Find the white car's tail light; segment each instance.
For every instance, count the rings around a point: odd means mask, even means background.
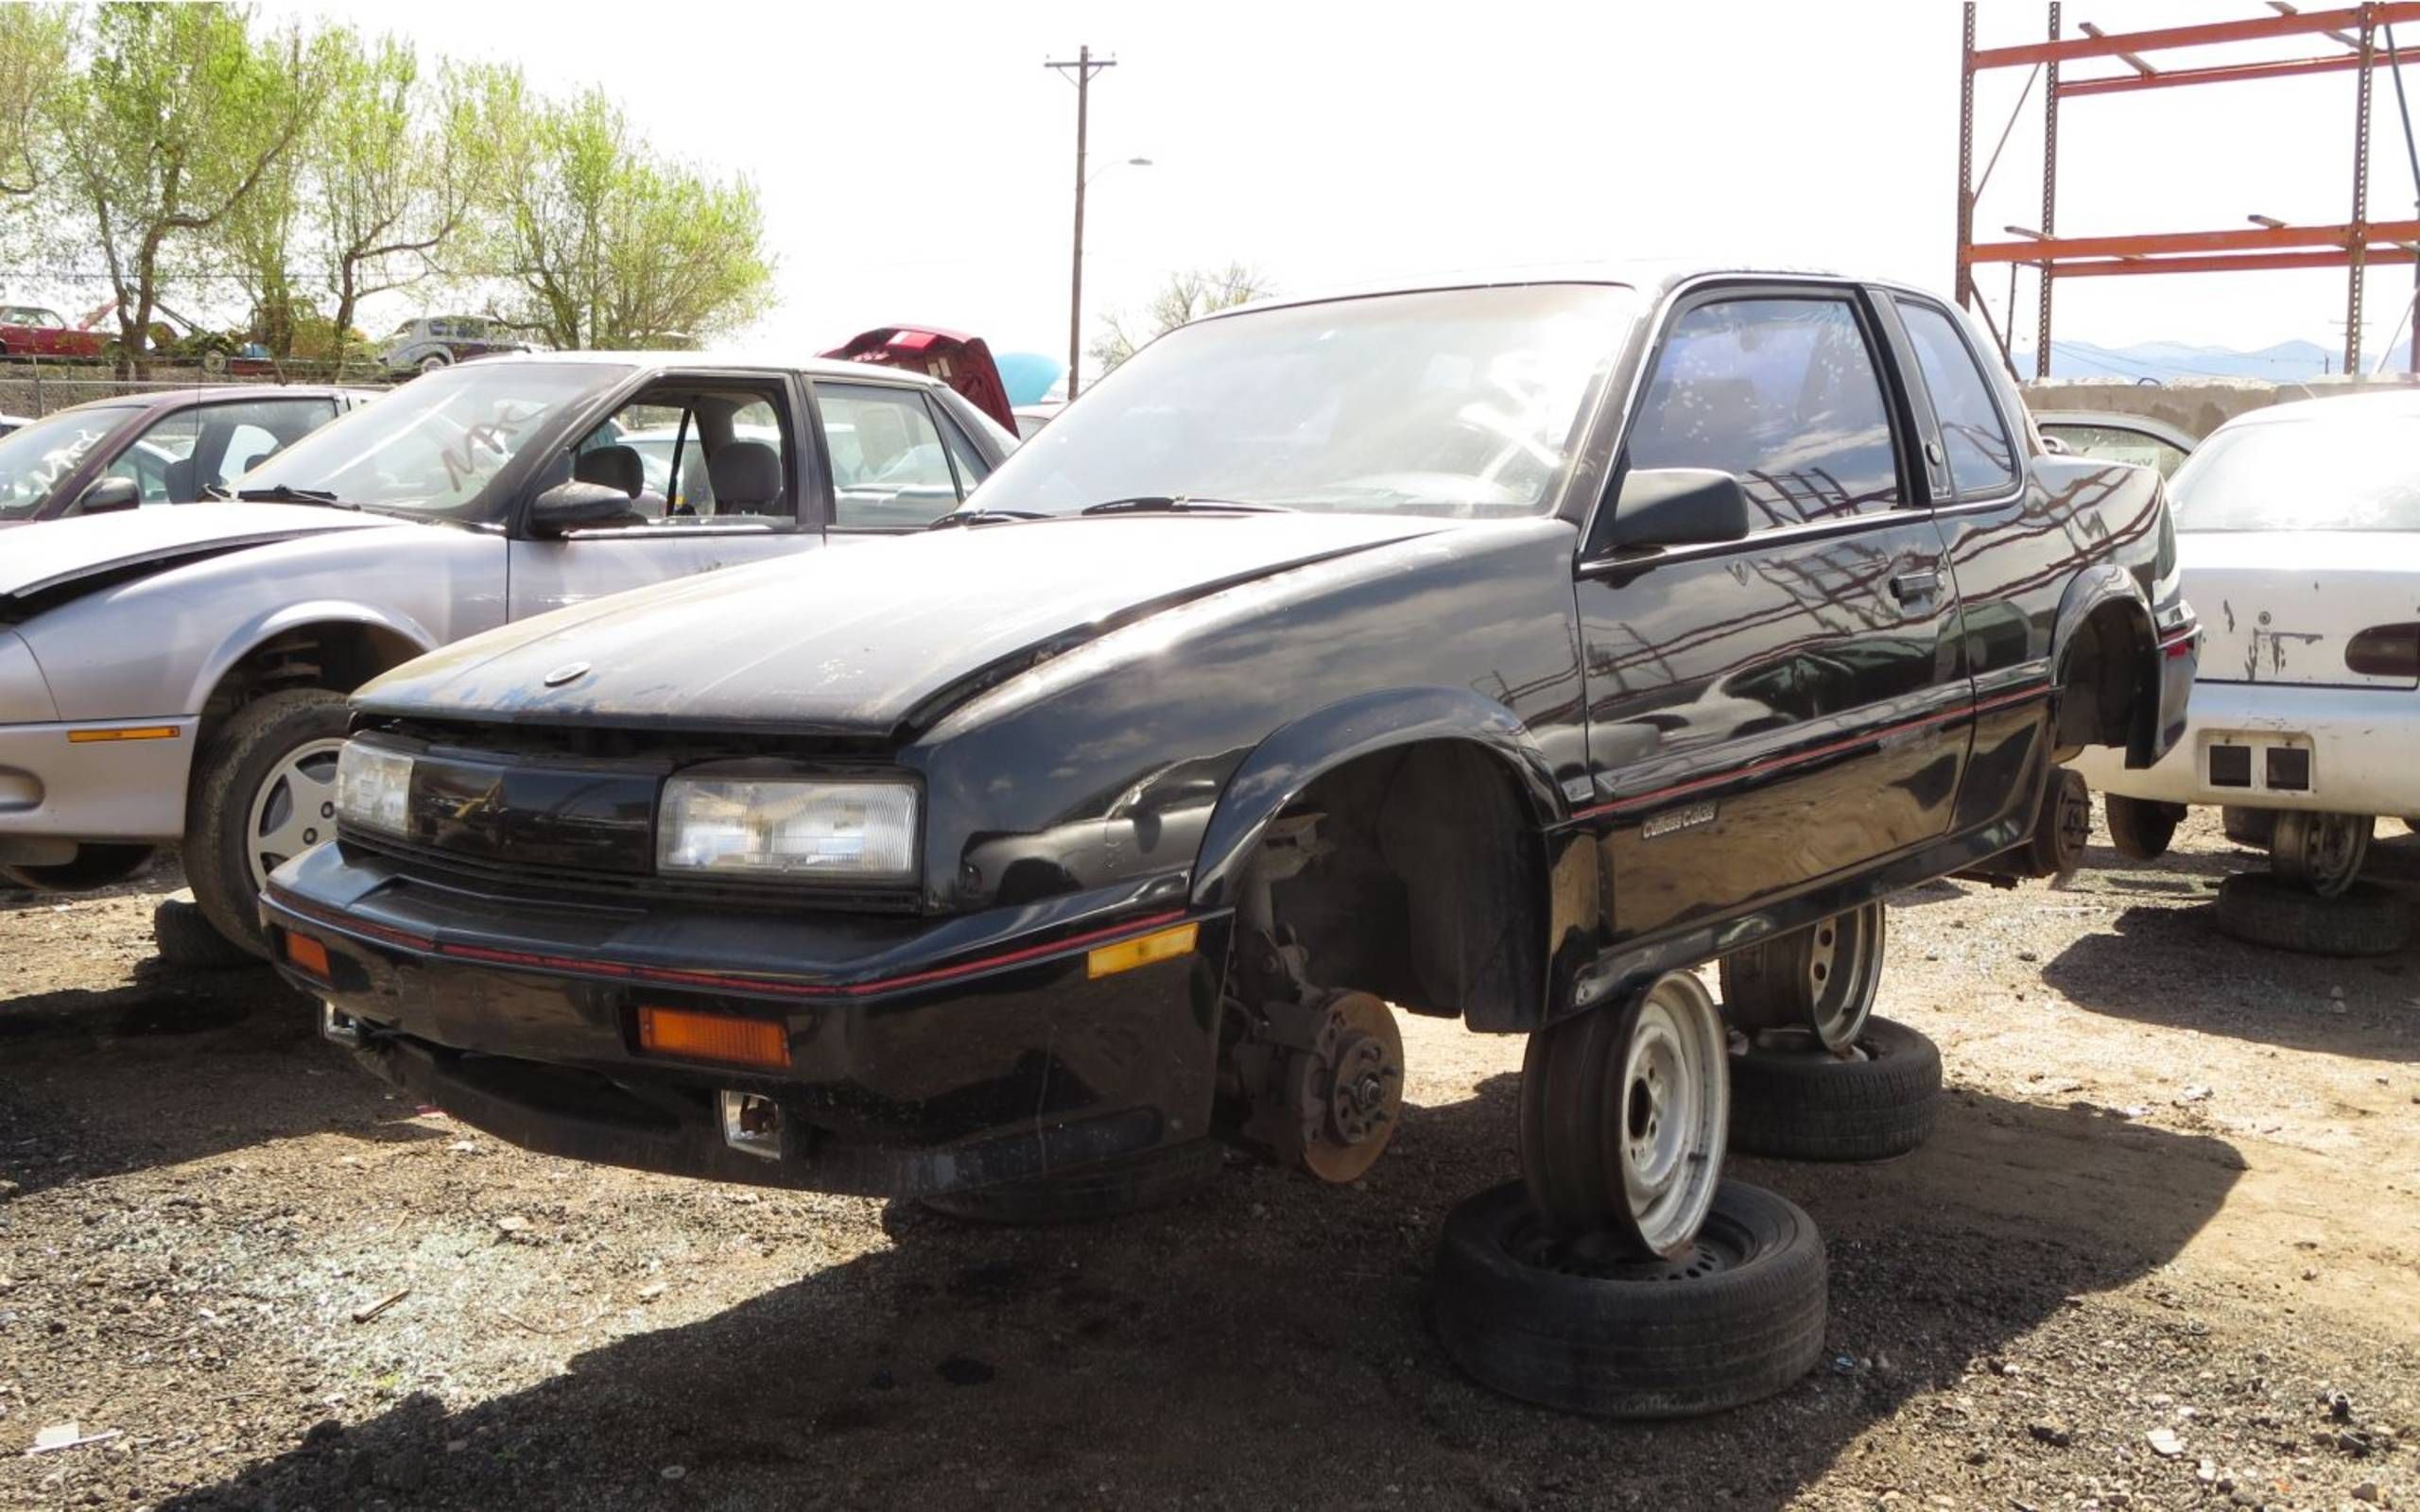
[[[2374,627],[2360,631],[2347,642],[2344,656],[2348,670],[2363,676],[2410,679],[2420,679],[2420,623],[2405,623]]]
[[[348,826],[401,837],[407,835],[409,790],[413,763],[409,755],[363,744],[357,740],[348,742],[339,752],[337,778],[337,808],[339,819]]]
[[[665,786],[658,820],[657,857],[660,871],[724,873],[750,876],[897,881],[912,879],[915,862],[916,790],[898,782],[674,777]]]

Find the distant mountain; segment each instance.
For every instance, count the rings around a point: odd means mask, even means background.
[[[2293,340],[2250,352],[2171,341],[2156,341],[2111,348],[2089,342],[2055,339],[2052,344],[2051,376],[2058,378],[2093,378],[2165,382],[2201,378],[2246,378],[2280,382],[2301,381],[2335,370],[2342,353],[2310,341]],[[2031,379],[2034,371],[2032,350],[2023,347],[2014,353],[2014,364],[2020,375]],[[2397,344],[2388,362],[2389,370],[2401,370],[2406,365],[2407,344]],[[2363,358],[2364,371],[2377,363],[2377,353],[2368,352]]]

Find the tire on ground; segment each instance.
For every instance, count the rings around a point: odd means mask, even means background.
[[[153,913],[154,940],[161,959],[168,965],[192,970],[226,970],[258,965],[260,959],[249,949],[226,939],[192,900],[173,897],[160,901]]]
[[[88,844],[80,847],[74,861],[53,865],[32,865],[0,868],[0,876],[25,888],[44,892],[69,892],[89,890],[115,884],[135,874],[153,857],[154,847],[137,844]]]
[[[1720,1185],[1696,1246],[1675,1261],[1599,1260],[1570,1243],[1551,1240],[1518,1181],[1483,1192],[1458,1206],[1445,1221],[1434,1279],[1432,1318],[1444,1350],[1474,1381],[1515,1398],[1561,1409],[1617,1418],[1674,1418],[1720,1411],[1774,1395],[1803,1377],[1821,1356],[1825,1327],[1826,1274],[1822,1240],[1810,1217],[1780,1194],[1728,1179]]]
[[[2274,836],[2277,811],[2229,805],[2221,808],[2222,833],[2233,843],[2265,850],[2270,847]]]
[[[312,741],[342,737],[346,730],[345,695],[328,690],[305,687],[268,694],[241,707],[213,737],[196,758],[188,799],[183,855],[186,877],[204,917],[227,940],[266,958],[269,949],[257,916],[257,891],[246,854],[251,807],[260,786],[289,753]]]
[[[2186,812],[2186,805],[2105,794],[2104,799],[2105,817],[2114,846],[2122,854],[2135,860],[2152,861],[2165,854]]]
[[[2215,906],[2215,920],[2221,931],[2245,943],[2306,954],[2332,956],[2365,956],[2391,954],[2409,944],[2412,931],[2409,908],[2396,893],[2374,884],[2357,881],[2344,894],[2325,900],[2263,871],[2228,876],[2221,882]]]
[[[1856,1042],[1858,1058],[1841,1059],[1814,1048],[1811,1039],[1772,1049],[1755,1043],[1731,1057],[1732,1101],[1729,1143],[1733,1151],[1782,1159],[1827,1161],[1868,1161],[1893,1158],[1914,1150],[1928,1137],[1936,1121],[1944,1072],[1938,1048],[1927,1037],[1907,1025],[1870,1018]]]
[[[923,1198],[925,1207],[960,1220],[996,1225],[1037,1225],[1098,1220],[1164,1206],[1201,1190],[1213,1182],[1224,1165],[1224,1145],[1211,1139],[1198,1139],[1118,1160],[1094,1164],[1062,1175]]]

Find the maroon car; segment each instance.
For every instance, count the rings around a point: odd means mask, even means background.
[[[106,337],[102,332],[70,327],[57,310],[27,304],[0,304],[0,356],[91,359],[101,356]]]
[[[253,386],[182,388],[169,393],[106,399],[62,409],[0,438],[0,528],[74,514],[199,500],[338,415],[378,397],[376,391],[325,386]]]

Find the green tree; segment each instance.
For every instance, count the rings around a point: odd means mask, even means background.
[[[0,5],[0,197],[27,198],[40,189],[54,165],[56,137],[42,107],[67,76],[73,13],[65,6],[35,4]]]
[[[290,149],[311,112],[302,40],[291,32],[256,44],[248,11],[217,4],[159,5],[116,3],[101,5],[92,17],[90,61],[50,94],[50,120],[72,147],[51,185],[60,213],[92,238],[114,295],[121,347],[139,367],[164,282],[199,260],[201,235],[216,232],[252,196]]]
[[[470,216],[477,154],[472,136],[477,125],[459,74],[448,70],[430,79],[410,44],[387,37],[367,48],[348,30],[339,34],[332,55],[329,84],[318,124],[303,156],[307,198],[318,239],[316,260],[336,333],[351,331],[362,300],[419,283],[434,274]]]
[[[1088,350],[1099,374],[1108,372],[1157,336],[1204,316],[1272,294],[1274,285],[1257,267],[1233,261],[1223,268],[1185,270],[1171,274],[1139,318],[1131,312],[1111,311],[1100,318],[1100,329]]]
[[[476,130],[486,207],[476,261],[505,286],[497,317],[563,349],[681,347],[735,328],[758,314],[769,301],[773,272],[754,188],[743,179],[723,181],[656,155],[602,91],[593,89],[566,102],[548,102],[532,94],[516,70],[489,69],[476,77]]]

